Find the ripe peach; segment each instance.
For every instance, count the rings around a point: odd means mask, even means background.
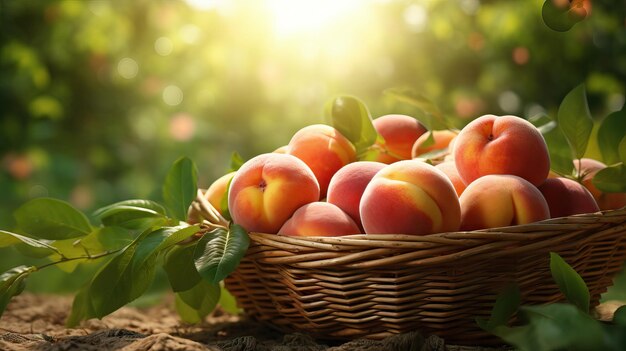
[[[538,189],[529,182],[520,177],[512,175],[485,175],[469,184],[459,199],[461,208],[461,230],[473,230],[531,223],[550,218],[550,214],[548,204]]]
[[[241,225],[249,231],[271,233],[276,233],[298,208],[308,203],[319,200],[319,185],[312,171],[303,161],[291,155],[272,153],[258,155],[244,163],[232,179],[228,199],[229,208],[233,221]]]
[[[521,118],[513,116],[502,116],[486,115],[476,119],[463,128],[456,138],[454,149],[454,157],[457,168],[462,179],[467,184],[482,176],[492,174],[509,174],[522,177],[534,185],[538,186],[547,178],[550,166],[550,160],[546,144],[540,132],[529,122]]]
[[[573,180],[559,177],[560,178],[549,178],[542,184],[538,188],[544,197],[549,207],[551,218],[561,217],[584,213],[590,213],[599,211],[598,205],[590,192],[581,184]]]
[[[604,193],[595,186],[592,181],[596,173],[607,166],[603,163],[589,158],[584,158],[580,160],[580,166],[578,160],[574,160],[574,165],[578,174],[582,176],[582,183],[589,191],[593,196],[601,210],[619,209],[626,206],[626,193]]]
[[[223,216],[224,214],[221,209],[222,205],[222,201],[226,195],[228,186],[230,181],[234,176],[235,172],[231,172],[222,176],[216,180],[211,184],[207,190],[204,195],[211,205]],[[190,205],[188,212],[188,217],[187,222],[191,224],[201,223],[202,217],[199,212]]]
[[[454,161],[446,161],[434,166],[443,172],[451,181],[458,196],[461,196],[466,187],[466,186],[462,179],[461,179],[457,169],[456,168]]]
[[[297,157],[306,163],[314,173],[320,187],[320,193],[321,199],[325,197],[330,180],[335,173],[343,166],[356,160],[356,151],[354,146],[349,140],[333,127],[327,125],[318,124],[314,125],[310,125],[301,129],[293,136],[288,145],[287,153]]]
[[[335,173],[331,180],[328,188],[327,201],[337,206],[344,211],[362,228],[362,225],[359,210],[359,206],[362,195],[367,185],[377,172],[386,166],[385,163],[365,161],[361,161],[348,164]]]
[[[292,236],[338,236],[356,234],[362,234],[357,225],[348,214],[343,211],[338,207],[332,204],[324,202],[314,202],[303,206],[296,210],[292,217],[280,228],[278,234]]]
[[[227,191],[229,183],[234,176],[236,172],[231,172],[219,178],[210,185],[205,194],[205,196],[209,202],[219,213],[223,215],[221,209],[221,205],[224,198],[227,194]]]
[[[365,232],[371,234],[410,234],[421,235],[439,232],[455,231],[459,228],[460,220],[460,211],[459,202],[453,186],[449,179],[439,170],[427,163],[415,160],[405,160],[388,165],[377,173],[367,186],[363,194],[360,205],[360,214]]]
[[[373,120],[373,124],[378,133],[384,140],[384,144],[380,144],[378,140],[375,145],[379,148],[374,161],[380,162],[388,164],[402,160],[411,159],[411,152],[414,142],[428,130],[418,121],[412,117],[404,115],[385,115]]]
[[[428,139],[430,133],[426,133],[422,135],[417,139],[412,148],[412,158],[416,158],[420,155],[436,150],[446,149],[449,145],[457,135],[457,133],[449,130],[437,130],[432,132],[434,143],[428,146],[423,146]]]

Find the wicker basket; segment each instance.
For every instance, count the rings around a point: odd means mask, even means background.
[[[284,332],[300,331],[322,339],[382,338],[395,334],[416,330],[426,334],[436,334],[448,342],[463,345],[492,345],[498,341],[478,328],[475,317],[488,317],[497,294],[509,283],[516,282],[521,289],[523,304],[540,304],[564,300],[549,271],[549,251],[557,252],[580,273],[590,289],[591,306],[595,307],[626,259],[626,208],[617,210],[552,219],[531,224],[476,231],[433,234],[424,236],[404,235],[358,235],[339,237],[292,237],[250,232],[251,244],[238,269],[226,279],[226,285],[249,316]]]

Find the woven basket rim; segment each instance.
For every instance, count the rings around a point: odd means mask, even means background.
[[[296,245],[300,244],[306,246],[310,243],[343,244],[353,244],[358,241],[367,242],[376,242],[382,245],[401,242],[417,242],[450,243],[454,241],[472,239],[478,239],[482,240],[489,239],[496,241],[501,240],[530,241],[550,236],[575,229],[584,229],[588,226],[592,226],[600,222],[605,217],[626,217],[626,207],[614,210],[607,210],[548,219],[527,224],[483,229],[477,230],[434,233],[423,235],[401,234],[359,234],[339,236],[291,236],[259,232],[248,232],[253,237],[260,237],[281,242],[285,242]]]

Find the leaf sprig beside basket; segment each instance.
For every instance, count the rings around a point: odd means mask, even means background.
[[[37,266],[21,266],[11,269],[0,276],[0,313],[4,311],[10,299],[23,291],[26,279],[29,275],[54,265],[71,273],[79,264],[99,264],[97,272],[76,295],[66,324],[71,327],[89,318],[102,318],[141,296],[152,283],[157,268],[160,264],[167,274],[172,289],[176,294],[176,308],[184,322],[200,322],[219,303],[226,309],[237,314],[237,307],[233,305],[232,298],[220,283],[236,266],[248,247],[248,238],[244,229],[211,212],[206,216],[214,221],[191,225],[186,222],[188,209],[197,194],[196,168],[192,161],[185,157],[175,162],[168,174],[163,188],[164,206],[151,200],[127,200],[104,207],[93,213],[101,224],[94,227],[83,214],[65,202],[47,198],[34,199],[20,207],[15,214],[19,229],[17,233],[0,230],[0,247],[14,246],[25,255],[40,258],[47,258],[50,262]]]

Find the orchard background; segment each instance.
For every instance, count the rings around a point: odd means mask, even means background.
[[[518,115],[526,118],[544,112],[554,116],[563,97],[578,84],[585,83],[590,111],[596,122],[625,105],[626,85],[626,8],[622,1],[592,1],[592,13],[565,33],[549,29],[541,15],[542,0],[499,1],[455,0],[394,1],[390,0],[364,1],[360,0],[295,2],[276,0],[254,2],[239,0],[135,1],[69,1],[0,0],[0,229],[14,227],[13,210],[30,199],[45,196],[66,200],[87,213],[104,205],[130,198],[159,198],[160,186],[170,164],[181,155],[187,155],[198,164],[200,187],[205,187],[227,170],[233,150],[246,159],[286,144],[296,130],[322,120],[324,102],[339,94],[352,94],[366,102],[374,118],[391,112],[418,115],[422,112],[384,92],[388,89],[409,88],[429,99],[458,127],[485,113]],[[76,291],[82,281],[52,268],[48,273],[29,277],[28,290],[39,292]],[[9,248],[1,250],[0,272],[22,263],[24,259]],[[626,299],[626,277],[620,277],[605,298]],[[141,303],[152,303],[167,283],[162,276]],[[597,146],[592,143],[587,156],[599,158]],[[82,274],[92,274],[84,266]]]

